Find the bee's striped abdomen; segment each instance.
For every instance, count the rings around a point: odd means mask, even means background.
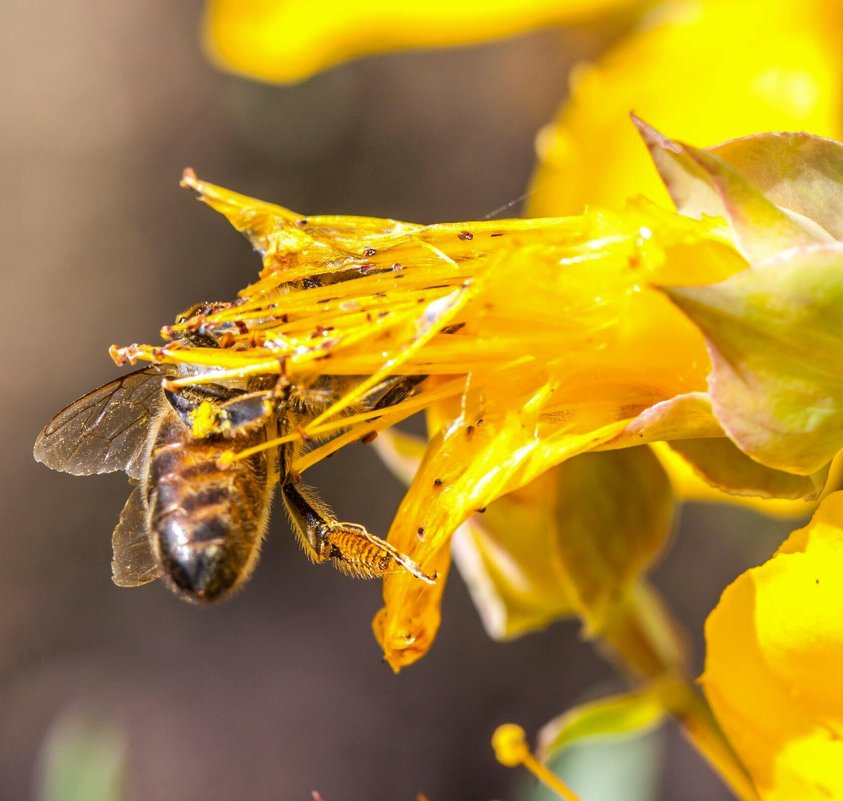
[[[154,435],[144,490],[148,513],[148,527],[153,547],[165,577],[176,592],[190,600],[204,602],[215,600],[231,592],[249,576],[254,565],[266,526],[272,491],[265,454],[261,453],[221,470],[217,465],[220,454],[232,447],[232,441],[219,436],[196,440],[174,412],[166,412]],[[262,430],[238,438],[237,447],[248,447],[264,436]]]

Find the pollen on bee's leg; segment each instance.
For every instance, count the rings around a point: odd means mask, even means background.
[[[389,569],[393,557],[383,548],[361,527],[342,523],[334,525],[327,535],[327,541],[337,562],[337,567],[342,571],[359,577],[372,578],[382,577]]]
[[[363,526],[345,523],[335,523],[327,535],[327,541],[336,552],[337,568],[349,574],[367,578],[380,578],[393,571],[393,564],[406,571],[415,577],[430,584],[435,582],[436,576],[426,575],[415,562],[385,541],[368,532]]]

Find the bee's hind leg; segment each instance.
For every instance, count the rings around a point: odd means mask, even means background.
[[[326,506],[305,486],[287,481],[282,484],[282,497],[300,544],[314,562],[332,561],[337,569],[349,575],[361,578],[379,578],[399,568],[407,571],[417,578],[432,584],[436,579],[424,573],[417,564],[388,543],[371,534],[361,525],[336,521]]]

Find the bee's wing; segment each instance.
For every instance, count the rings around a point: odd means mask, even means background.
[[[161,574],[161,570],[156,561],[152,551],[147,533],[146,508],[140,486],[136,486],[132,491],[121,513],[120,518],[112,537],[113,558],[112,563],[112,575],[114,583],[122,587],[132,587],[148,583],[158,578]]]
[[[39,434],[34,447],[34,458],[53,469],[76,475],[87,475],[125,470],[130,477],[139,479],[144,455],[144,447],[151,419],[156,415],[162,395],[161,387],[162,371],[155,366],[133,372],[94,390],[59,412]]]

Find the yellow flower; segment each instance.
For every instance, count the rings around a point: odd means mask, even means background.
[[[580,64],[572,74],[570,92],[555,121],[538,138],[539,161],[528,209],[532,216],[576,214],[588,203],[620,209],[628,197],[641,192],[655,201],[667,199],[652,171],[644,150],[626,121],[631,109],[679,137],[705,145],[761,131],[798,130],[839,138],[843,130],[843,12],[837,0],[670,0],[643,16],[654,3],[643,0],[587,0],[475,3],[414,3],[398,5],[380,0],[366,0],[353,6],[342,3],[322,4],[317,12],[286,0],[263,0],[246,4],[230,0],[209,0],[205,16],[205,41],[212,58],[226,68],[266,81],[296,81],[345,59],[376,52],[476,42],[544,26],[624,10],[642,14],[639,25],[594,64]]]
[[[628,197],[641,193],[656,201],[666,201],[665,191],[627,120],[632,109],[677,135],[704,145],[763,130],[806,130],[831,137],[843,135],[843,6],[836,0],[667,0],[643,17],[653,3],[616,0],[518,4],[505,1],[477,8],[472,4],[406,4],[399,9],[374,2],[331,8],[330,13],[300,14],[293,3],[273,0],[249,4],[209,0],[206,16],[206,40],[215,59],[229,68],[266,80],[293,81],[348,57],[406,47],[444,45],[476,41],[601,12],[623,11],[640,15],[639,25],[593,65],[578,65],[572,77],[570,97],[538,139],[539,160],[527,209],[533,215],[578,214],[587,203],[622,210]],[[659,452],[680,497],[709,500],[736,500],[700,479],[674,451],[662,447]],[[805,510],[803,500],[782,500],[764,506],[765,511],[796,515]],[[756,500],[739,501],[757,506]]]
[[[517,3],[507,0],[456,2],[441,1],[397,3],[386,0],[359,0],[353,4],[332,0],[313,6],[288,0],[209,0],[205,11],[204,40],[210,57],[222,67],[263,81],[288,82],[300,80],[344,60],[369,54],[424,47],[439,47],[478,42],[624,7],[647,5],[641,0],[529,0]]]
[[[677,137],[706,146],[744,135],[766,131],[805,130],[818,135],[840,138],[843,128],[843,14],[838,0],[678,0],[661,5],[659,14],[604,55],[596,64],[579,66],[572,76],[570,97],[562,106],[556,120],[538,138],[539,166],[534,177],[528,212],[534,215],[579,213],[585,203],[618,208],[631,195],[642,193],[656,201],[667,201],[665,191],[652,171],[645,150],[626,121],[631,110]]]
[[[768,562],[743,574],[727,588],[706,624],[707,658],[702,684],[716,717],[749,772],[763,801],[801,801],[843,799],[843,695],[840,688],[843,660],[843,493],[836,493],[825,499],[807,527],[795,531]]]
[[[584,637],[601,639],[623,663],[624,672],[643,678],[681,669],[685,663],[684,644],[663,627],[658,597],[644,584],[643,574],[666,545],[673,526],[673,503],[666,475],[648,447],[632,447],[610,452],[582,454],[546,471],[525,486],[495,500],[483,513],[471,516],[456,533],[451,550],[490,637],[504,641],[544,627],[561,618],[575,616],[582,620]],[[378,439],[375,446],[391,470],[409,485],[426,450],[424,441],[393,430]],[[662,636],[656,645],[641,634],[641,628],[658,629]]]
[[[657,404],[704,391],[709,365],[703,336],[654,285],[711,283],[745,269],[746,263],[730,243],[719,220],[692,220],[638,201],[622,215],[593,211],[579,217],[539,220],[516,220],[423,226],[369,218],[305,217],[285,209],[228,192],[187,175],[185,181],[250,237],[265,258],[261,280],[242,291],[237,304],[201,318],[201,324],[224,333],[226,348],[138,346],[114,350],[117,358],[212,366],[219,371],[213,376],[180,378],[175,384],[255,374],[284,373],[289,381],[305,385],[320,373],[361,376],[358,386],[294,436],[318,438],[348,430],[300,458],[294,467],[300,473],[337,448],[428,408],[432,441],[388,536],[393,545],[441,579],[433,588],[395,574],[384,585],[386,607],[377,624],[379,637],[395,669],[425,653],[438,627],[438,602],[450,558],[448,546],[451,534],[472,513],[578,453],[603,447],[616,448],[662,438],[661,412],[642,430],[634,419]],[[388,376],[429,375],[418,395],[384,410],[341,415]],[[703,406],[700,414],[688,416],[697,433],[706,426],[723,436],[704,404],[691,398],[678,406]]]
[[[815,364],[835,364],[842,347],[835,326],[842,304],[839,177],[843,146],[808,136],[758,136],[705,151],[665,139],[639,121],[643,136],[680,209],[703,215],[698,219],[662,210],[640,197],[619,214],[593,209],[578,217],[421,225],[372,218],[308,217],[210,185],[188,172],[184,181],[249,237],[264,258],[260,280],[242,291],[237,301],[165,330],[165,338],[188,326],[214,331],[221,347],[137,346],[114,349],[117,360],[143,359],[216,368],[171,381],[175,385],[274,373],[303,388],[320,376],[347,376],[333,405],[297,430],[259,448],[298,438],[328,441],[298,457],[292,468],[300,473],[347,443],[368,437],[425,408],[431,439],[388,536],[393,546],[440,579],[432,588],[403,571],[384,579],[385,606],[375,621],[375,632],[395,670],[425,654],[439,626],[439,603],[450,561],[449,537],[476,511],[530,484],[577,454],[666,441],[709,482],[730,492],[773,498],[814,498],[822,490],[831,458],[842,447],[843,391],[833,370],[816,370]],[[639,532],[625,531],[618,510],[631,505],[612,475],[659,475],[660,468],[644,457],[625,462],[604,453],[598,461],[548,478],[534,527],[538,536],[557,530],[548,547],[565,554],[558,576],[578,574],[561,598],[536,605],[539,589],[530,586],[520,624],[509,620],[502,633],[575,609],[593,635],[611,629],[637,591],[637,579],[664,541],[664,504],[640,505]],[[372,392],[402,376],[417,376],[417,392],[378,408],[366,406]],[[555,519],[566,497],[609,497],[619,499],[579,519]],[[596,559],[575,542],[617,535],[623,564]],[[500,536],[510,512],[490,513]],[[547,581],[542,571],[524,563],[529,580]],[[502,599],[518,597],[498,580]],[[566,540],[576,528],[588,534]],[[254,448],[228,457],[245,458]]]

